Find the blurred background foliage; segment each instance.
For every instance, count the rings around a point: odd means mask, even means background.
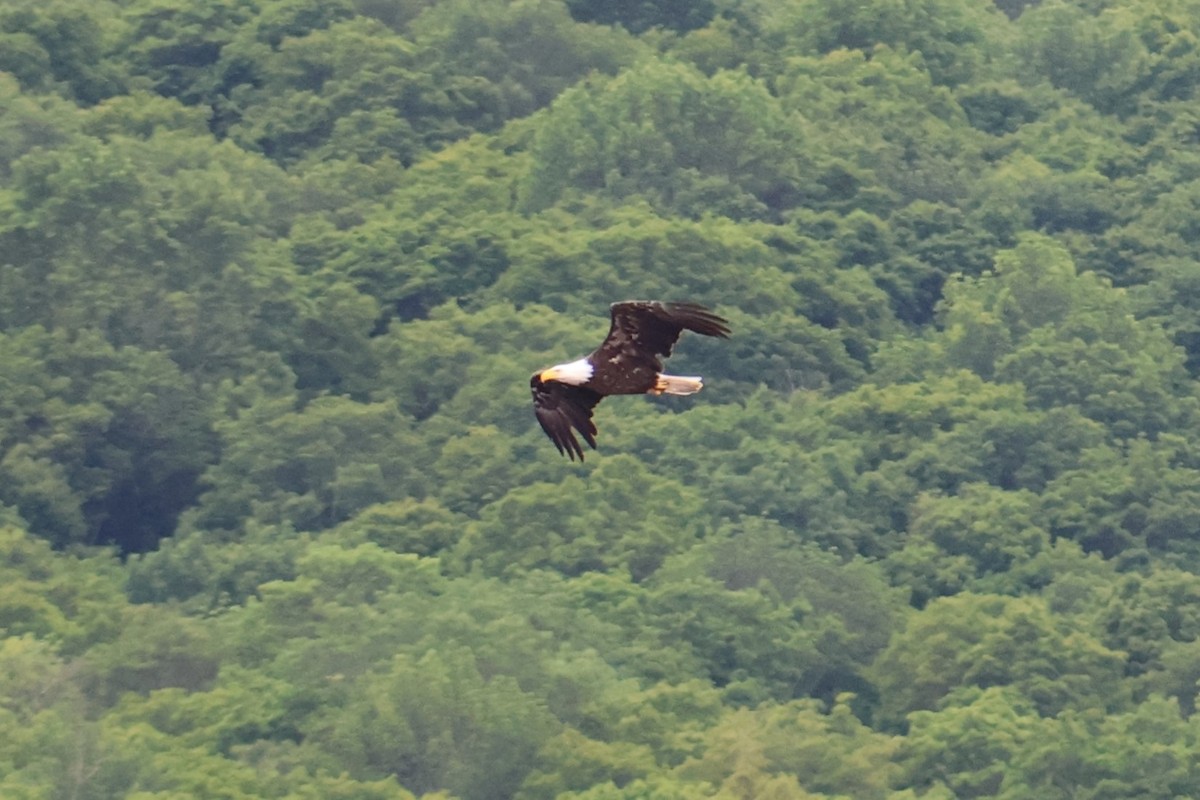
[[[1200,584],[1200,4],[1191,0],[776,0],[94,0],[0,0],[0,794],[7,798],[333,798],[470,800],[1171,798],[1199,796]],[[533,369],[586,353],[605,334],[608,303],[633,297],[702,301],[732,321],[732,340],[684,339],[673,369],[708,379],[700,398],[609,401],[598,408],[601,449],[583,464],[563,462],[533,423],[525,382]]]

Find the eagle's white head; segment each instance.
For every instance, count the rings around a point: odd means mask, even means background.
[[[540,373],[541,381],[556,381],[567,384],[577,386],[583,385],[591,379],[594,372],[593,366],[585,357],[575,361],[550,367]]]

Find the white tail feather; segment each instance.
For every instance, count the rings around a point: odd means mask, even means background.
[[[689,377],[663,375],[658,376],[656,387],[651,391],[655,394],[666,394],[684,396],[693,394],[700,391],[703,387],[702,377]]]

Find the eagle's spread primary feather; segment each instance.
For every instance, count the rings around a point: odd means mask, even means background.
[[[725,338],[731,333],[725,320],[699,304],[650,301],[628,301],[611,304],[611,330],[597,349],[583,359],[541,370],[532,376],[531,385],[536,419],[562,455],[583,460],[583,450],[575,434],[576,430],[591,448],[596,448],[596,429],[592,419],[593,409],[604,396],[618,394],[692,394],[702,387],[701,379],[662,375],[662,359],[669,356],[682,331],[689,330],[703,335]]]

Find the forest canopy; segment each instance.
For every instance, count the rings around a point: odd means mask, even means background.
[[[0,0],[0,795],[6,798],[336,798],[462,800],[1171,798],[1200,796],[1200,383],[1200,3],[1193,0],[704,0]],[[582,464],[563,461],[535,424],[526,387],[532,370],[586,354],[606,332],[608,303],[631,298],[701,302],[731,321],[731,340],[683,339],[671,367],[707,380],[697,398],[611,399],[597,408],[601,449]]]

